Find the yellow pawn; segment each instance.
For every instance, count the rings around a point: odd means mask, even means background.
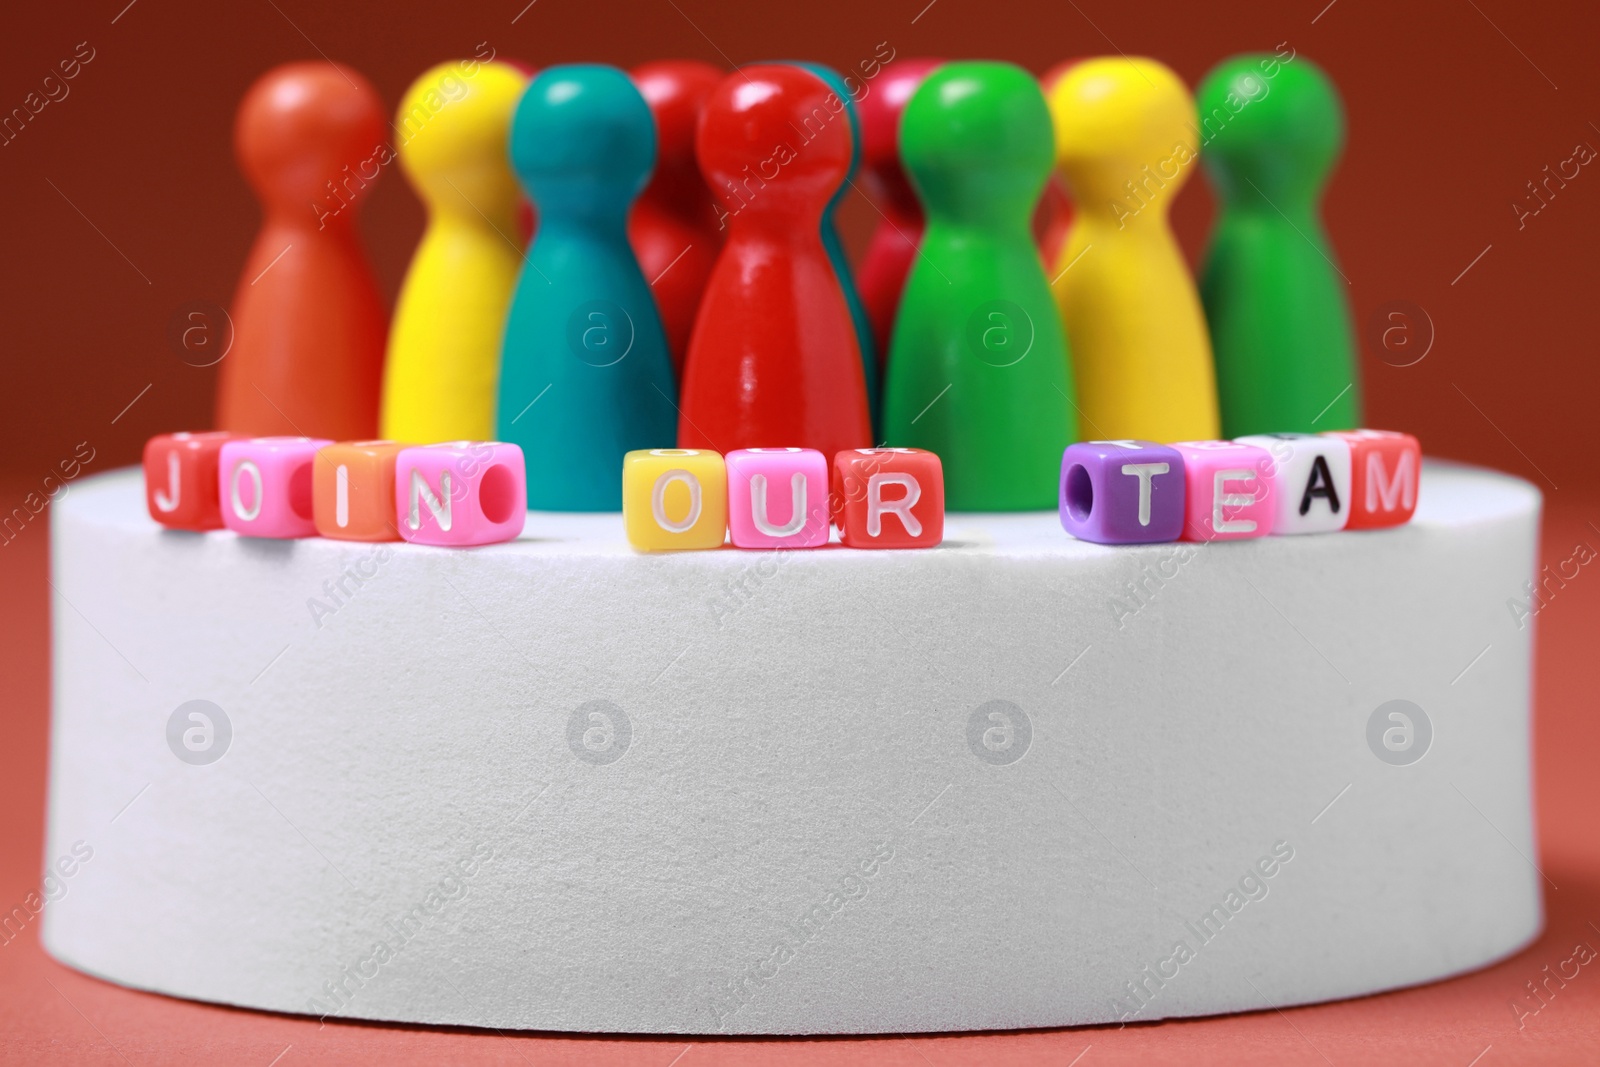
[[[1220,429],[1214,367],[1208,332],[1196,287],[1166,218],[1171,201],[1199,162],[1194,98],[1169,68],[1150,59],[1107,58],[1078,62],[1061,77],[1048,97],[1056,132],[1058,165],[1075,201],[1076,212],[1066,245],[1052,271],[1052,288],[1070,339],[1084,437],[1167,442],[1216,438]]]
[[[467,60],[445,63],[428,70],[411,87],[401,103],[394,126],[400,163],[428,211],[428,223],[402,286],[389,339],[381,413],[381,434],[390,439],[420,442],[493,439],[502,332],[524,249],[517,218],[521,195],[506,152],[511,114],[529,79],[517,69],[502,63]]]

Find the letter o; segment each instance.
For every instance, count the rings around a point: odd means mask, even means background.
[[[694,527],[700,517],[702,509],[702,493],[700,480],[688,471],[680,468],[667,471],[656,479],[652,492],[652,514],[657,525],[667,532],[677,534],[685,533]],[[674,481],[682,482],[688,489],[690,496],[690,506],[688,514],[684,520],[676,523],[669,520],[665,512],[665,495],[667,487]]]
[[[263,501],[263,481],[259,467],[253,460],[245,459],[235,465],[230,480],[230,502],[236,517],[244,521],[253,521],[259,516]],[[254,485],[253,505],[247,510],[244,506],[240,493],[241,475],[247,473],[252,477]]]

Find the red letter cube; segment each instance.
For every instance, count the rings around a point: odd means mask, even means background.
[[[224,526],[220,509],[218,471],[221,446],[237,436],[226,431],[192,433],[182,432],[155,436],[148,440],[143,452],[147,507],[153,519],[165,527],[195,531],[219,529]]]
[[[856,548],[927,548],[941,544],[945,509],[942,464],[936,453],[912,448],[842,450],[834,456],[832,511],[844,545]]]
[[[1347,441],[1351,451],[1352,479],[1347,529],[1365,529],[1395,526],[1409,521],[1415,510],[1420,479],[1421,451],[1418,439],[1408,434],[1389,431],[1360,429],[1326,434]]]

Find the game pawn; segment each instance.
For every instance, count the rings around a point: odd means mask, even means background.
[[[522,446],[528,460],[528,506],[537,511],[620,511],[622,459],[631,450],[661,447],[673,439],[676,419],[674,378],[665,336],[650,290],[627,239],[626,216],[651,173],[655,154],[654,123],[648,105],[623,71],[602,65],[567,65],[547,69],[532,80],[516,109],[510,131],[510,159],[539,212],[539,228],[516,285],[505,331],[497,419],[499,439]]]
[[[428,224],[403,283],[394,317],[385,371],[381,431],[385,438],[423,442],[491,439],[494,435],[496,388],[505,315],[523,256],[517,218],[523,199],[507,158],[507,135],[511,114],[529,79],[508,63],[458,61],[438,65],[419,77],[402,100],[395,122],[400,164],[427,208]]]
[[[857,274],[858,287],[871,325],[879,361],[886,361],[891,344],[893,321],[907,276],[918,250],[924,227],[923,212],[900,159],[899,123],[906,104],[921,82],[945,61],[932,58],[906,58],[887,66],[856,106],[860,121],[863,163],[863,184],[879,215]]]
[[[751,447],[805,447],[827,454],[873,444],[865,381],[854,323],[821,235],[823,213],[848,172],[854,147],[848,123],[828,116],[829,84],[795,65],[763,64],[744,68],[725,78],[706,104],[696,142],[701,168],[726,209],[729,235],[702,301],[687,361],[678,438],[681,447],[727,451]]]
[[[822,64],[801,61],[794,64],[820,77],[833,92],[831,99],[837,99],[848,123],[852,142],[852,155],[846,178],[824,209],[821,226],[822,239],[850,311],[861,355],[869,409],[876,432],[881,410],[881,369],[871,322],[854,277],[837,223],[837,211],[860,166],[862,137],[860,120],[855,100],[844,78],[834,69]]]
[[[291,63],[267,72],[250,88],[240,106],[235,125],[235,149],[240,166],[264,208],[264,222],[250,252],[232,306],[234,343],[220,367],[216,419],[219,430],[262,436],[292,435],[345,439],[369,438],[376,434],[387,319],[375,280],[355,228],[356,208],[381,172],[388,134],[380,98],[363,77],[346,66],[318,61]]]
[[[1054,170],[1036,207],[1033,219],[1033,233],[1043,261],[1048,269],[1058,262],[1062,250],[1065,246],[1071,226],[1073,214],[1072,202],[1058,170]],[[1038,80],[1048,103],[1055,88],[1070,68],[1083,60],[1074,58],[1056,63]]]
[[[676,370],[680,376],[699,304],[722,244],[724,234],[714,198],[701,175],[695,156],[695,135],[702,106],[723,75],[715,66],[693,60],[664,60],[641,65],[630,74],[653,113],[657,131],[657,161],[653,175],[629,217],[629,239],[655,298]]]
[[[1144,58],[1107,57],[1085,60],[1069,67],[1056,83],[1050,101],[1056,132],[1058,164],[1077,209],[1067,240],[1051,270],[1055,297],[1072,346],[1084,429],[1096,438],[1180,441],[1215,438],[1219,431],[1215,378],[1205,319],[1196,287],[1167,219],[1171,203],[1193,170],[1198,153],[1193,124],[1194,102],[1180,79],[1163,64]]]
[[[1201,288],[1215,351],[1223,430],[1228,436],[1287,431],[1312,432],[1350,429],[1361,424],[1361,389],[1347,297],[1348,280],[1339,269],[1320,218],[1321,193],[1343,145],[1344,121],[1338,94],[1323,72],[1307,60],[1247,54],[1224,61],[1202,83],[1199,94],[1201,126],[1209,140],[1204,160],[1220,201],[1219,214],[1203,270]]]
[[[1051,118],[1037,82],[1025,70],[1006,63],[964,62],[942,66],[925,80],[907,104],[901,123],[901,155],[924,206],[928,226],[900,302],[888,367],[884,436],[895,445],[928,448],[943,459],[948,508],[967,511],[1036,509],[1055,506],[1061,454],[1077,436],[1073,382],[1065,337],[1030,230],[1030,218],[1053,163]]]

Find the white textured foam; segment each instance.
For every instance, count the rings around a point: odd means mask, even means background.
[[[1529,785],[1529,639],[1505,604],[1533,574],[1540,498],[1525,482],[1468,468],[1428,464],[1415,522],[1393,531],[1112,549],[1071,541],[1051,514],[952,516],[937,551],[633,554],[615,516],[532,515],[519,542],[476,550],[252,540],[161,531],[145,516],[137,471],[85,479],[53,511],[54,718],[48,862],[92,848],[45,908],[45,944],[63,962],[133,987],[267,1009],[443,1024],[595,1031],[838,1033],[1035,1027],[1224,1012],[1368,993],[1476,968],[1525,944],[1541,925]],[[1381,762],[1366,739],[1373,710],[1395,698],[1422,707],[1434,730],[1427,756],[1406,767]],[[219,761],[183,762],[167,741],[174,709],[197,698],[222,708],[233,736]],[[1239,892],[1240,879],[1275,846],[1291,860]],[[323,587],[356,566],[372,576],[334,601]],[[1197,925],[1215,904],[1228,916],[1211,937]],[[1112,601],[1142,579],[1145,603]]]

